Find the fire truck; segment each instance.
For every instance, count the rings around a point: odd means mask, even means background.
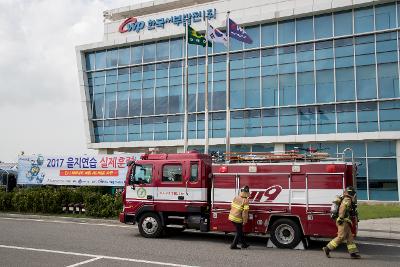
[[[279,153],[232,153],[226,156],[227,161],[215,163],[209,155],[192,152],[177,154],[142,154],[141,159],[129,163],[123,194],[124,207],[119,217],[121,223],[137,223],[141,235],[148,238],[158,237],[172,227],[176,229],[195,229],[202,232],[217,231],[226,233],[235,231],[234,226],[228,219],[232,199],[239,193],[241,187],[246,185],[250,187],[250,206],[248,223],[244,225],[244,232],[252,234],[269,234],[273,245],[280,248],[295,248],[301,241],[314,237],[318,238],[335,236],[337,231],[335,221],[330,218],[330,209],[335,195],[341,195],[346,187],[355,184],[356,164],[342,159],[329,159],[327,154],[311,150],[304,154],[294,151]],[[358,218],[354,218],[352,233],[356,234]]]

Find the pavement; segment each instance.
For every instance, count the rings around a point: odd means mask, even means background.
[[[398,218],[391,218],[377,219],[363,220],[359,222],[358,227],[358,238],[372,238],[381,239],[396,240],[400,241],[400,217]],[[31,214],[7,213],[0,213],[0,217],[21,218],[26,218],[40,220],[67,221],[85,224],[85,223],[98,224],[108,224],[123,225],[116,219],[110,219],[88,218],[82,217],[82,218],[62,216],[43,215]]]
[[[377,219],[363,220],[359,222],[358,227],[358,237],[378,238],[383,239],[400,240],[400,218],[387,218],[383,219]]]
[[[311,241],[309,248],[304,251],[266,248],[267,238],[260,236],[247,236],[250,248],[243,250],[230,250],[229,246],[233,238],[231,234],[226,235],[222,233],[202,233],[191,231],[185,231],[179,234],[155,239],[141,237],[136,226],[120,224],[117,220],[103,220],[80,218],[11,214],[0,214],[0,266],[80,266],[84,267],[97,266],[224,266],[316,266],[333,267],[347,265],[366,267],[373,266],[397,266],[400,261],[400,241],[367,238],[357,241],[362,256],[362,260],[350,260],[344,244],[332,253],[332,259],[326,258],[321,249],[327,241]]]

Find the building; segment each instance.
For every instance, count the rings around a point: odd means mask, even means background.
[[[204,17],[208,17],[210,24],[224,31],[227,10],[233,20],[244,27],[253,40],[251,45],[231,39],[230,68],[231,83],[230,126],[232,151],[282,151],[298,146],[315,146],[323,148],[332,154],[339,153],[346,147],[353,147],[356,159],[361,163],[357,182],[359,199],[399,201],[400,161],[400,117],[399,58],[400,2],[363,0],[219,0],[157,0],[104,12],[104,37],[102,41],[76,47],[88,146],[103,153],[124,152],[139,152],[154,148],[167,152],[183,151],[185,27],[182,22],[189,19],[193,29],[205,31]],[[215,44],[209,50],[209,93],[210,113],[209,122],[210,150],[224,150],[226,125],[226,48],[220,44]],[[202,150],[204,143],[205,48],[189,44],[188,127],[189,146]]]

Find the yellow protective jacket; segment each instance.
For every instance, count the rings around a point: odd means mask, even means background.
[[[249,202],[248,198],[242,196],[248,196],[246,195],[241,193],[241,195],[234,198],[231,204],[231,208],[229,216],[229,220],[236,223],[241,223],[245,224],[248,220]]]
[[[345,222],[352,224],[351,218],[350,215],[351,206],[352,202],[351,198],[345,195],[340,205],[339,210],[339,217],[337,218],[343,218]]]

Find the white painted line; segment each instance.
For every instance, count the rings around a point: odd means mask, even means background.
[[[137,226],[135,225],[123,225],[121,222],[121,225],[115,224],[96,223],[80,222],[68,221],[54,220],[40,219],[20,218],[0,217],[0,220],[5,220],[24,221],[42,222],[49,223],[69,224],[89,225],[96,226],[114,227],[121,228],[137,228]]]
[[[356,244],[371,245],[378,246],[395,247],[400,248],[400,244],[392,243],[383,243],[373,242],[359,241],[355,240]]]
[[[4,248],[22,250],[32,251],[43,252],[60,254],[69,255],[80,256],[94,258],[100,258],[114,260],[133,262],[150,264],[157,265],[171,266],[180,267],[197,267],[195,266],[178,264],[172,263],[153,261],[145,260],[130,258],[117,257],[102,255],[91,254],[72,252],[55,250],[41,249],[26,247],[3,245],[0,244],[0,248]]]
[[[67,267],[74,267],[86,264],[87,263],[89,263],[103,258],[101,257],[97,257],[95,258],[89,259],[85,261],[79,262],[75,264],[66,266]]]

